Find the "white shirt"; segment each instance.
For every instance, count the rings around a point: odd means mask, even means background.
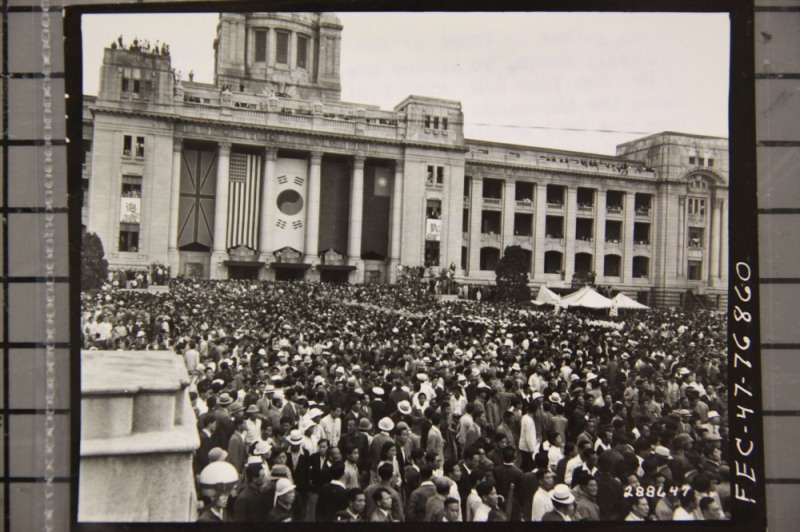
[[[571,486],[572,482],[573,474],[575,470],[583,465],[583,463],[580,454],[578,454],[567,462],[565,470],[565,475],[564,480],[566,485]]]
[[[550,492],[546,491],[540,487],[534,495],[533,500],[531,521],[542,521],[543,515],[554,509],[550,495]]]
[[[526,414],[521,417],[521,424],[519,446],[519,450],[524,452],[535,453],[538,448],[538,442],[534,420],[530,415]]]
[[[341,434],[341,418],[334,419],[328,414],[320,420],[320,422],[318,426],[322,433],[322,437],[329,440],[331,446],[338,446],[339,439]]]
[[[491,507],[482,502],[477,506],[473,515],[472,522],[487,522],[491,508]]]

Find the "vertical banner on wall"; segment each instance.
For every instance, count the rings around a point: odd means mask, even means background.
[[[120,220],[121,223],[132,224],[140,224],[140,218],[141,198],[137,197],[121,197]]]
[[[426,241],[441,241],[442,223],[442,219],[427,219],[426,228]]]
[[[230,157],[227,231],[226,250],[243,245],[253,250],[257,250],[258,242],[258,226],[260,215],[262,160],[261,156],[239,152],[232,152]]]

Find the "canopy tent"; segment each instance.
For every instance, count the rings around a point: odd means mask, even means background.
[[[560,296],[545,286],[543,284],[539,289],[536,299],[532,302],[536,305],[558,305],[559,301],[561,300],[561,296]]]
[[[563,308],[575,307],[595,309],[610,309],[613,305],[612,300],[603,296],[587,285],[579,290],[561,298],[558,305]]]
[[[612,301],[617,308],[622,309],[640,309],[642,310],[649,309],[649,307],[638,302],[632,299],[621,292],[611,299]]]

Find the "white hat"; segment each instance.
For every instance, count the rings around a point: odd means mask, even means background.
[[[712,410],[708,412],[707,417],[710,419],[716,417],[720,417],[720,415],[717,411],[713,410]]]
[[[384,391],[383,388],[379,387],[373,387],[372,389],[372,393],[377,396],[381,396],[384,395]]]
[[[531,396],[531,400],[534,400],[545,397],[540,392],[536,391]]]
[[[324,412],[318,408],[312,408],[308,413],[309,420],[310,419],[314,419],[312,418],[320,416],[324,415]]]
[[[258,456],[268,454],[271,450],[271,446],[265,442],[259,441],[256,445],[255,449],[253,450],[253,454]]]
[[[384,417],[379,421],[378,426],[381,431],[390,432],[394,429],[394,423],[390,417]]]
[[[663,446],[656,446],[655,450],[654,451],[654,455],[659,457],[669,459],[667,460],[672,459],[672,457],[669,449]]]
[[[293,429],[290,433],[288,440],[291,445],[300,445],[303,440],[303,436],[299,430]]]
[[[398,402],[397,407],[401,414],[407,415],[411,413],[412,409],[410,404],[407,400],[403,400],[403,401]]]
[[[553,392],[548,398],[549,401],[556,404],[562,404],[560,395],[556,392]]]
[[[570,504],[574,502],[575,498],[570,489],[566,484],[557,484],[553,489],[550,495],[553,502],[561,504]]]
[[[289,480],[285,478],[281,478],[276,482],[275,498],[282,496],[296,489],[296,486]]]

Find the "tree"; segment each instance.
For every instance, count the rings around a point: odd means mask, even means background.
[[[516,245],[506,247],[504,254],[498,263],[496,270],[496,280],[497,290],[495,294],[495,300],[500,301],[529,301],[531,297],[530,289],[528,285],[528,274],[530,266],[530,262],[528,256],[520,246]]]
[[[94,233],[85,233],[82,238],[81,261],[81,289],[86,290],[99,289],[107,279],[108,273],[108,263],[104,256],[104,249],[100,238]]]

